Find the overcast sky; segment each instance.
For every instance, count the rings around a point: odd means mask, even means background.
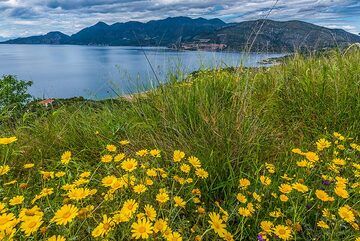
[[[217,17],[227,22],[237,22],[262,18],[266,16],[274,5],[275,0],[0,0],[0,39],[42,34],[52,31],[61,31],[67,34],[72,34],[87,26],[92,25],[101,20],[110,24],[116,22],[122,22],[131,20],[142,21],[178,16],[200,17],[211,18]],[[360,0],[279,0],[268,18],[276,20],[289,20],[294,19],[306,21],[332,28],[341,28],[354,33],[360,33]]]

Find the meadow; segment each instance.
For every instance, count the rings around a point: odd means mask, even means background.
[[[10,122],[3,121],[0,132],[0,240],[165,240],[169,241],[206,240],[360,240],[360,185],[359,181],[360,171],[360,51],[354,47],[344,51],[335,51],[309,56],[296,55],[271,68],[251,68],[202,70],[181,81],[173,77],[171,82],[145,94],[99,102],[77,101],[67,102],[52,108],[37,108]]]

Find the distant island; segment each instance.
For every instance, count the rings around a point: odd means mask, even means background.
[[[266,20],[262,19],[253,21],[248,21],[237,23],[226,23],[219,19],[210,19],[198,18],[194,19],[186,17],[174,17],[161,20],[155,20],[145,23],[133,21],[109,25],[103,22],[99,22],[92,26],[86,28],[70,36],[60,32],[50,32],[46,35],[34,36],[23,38],[19,38],[2,42],[2,44],[43,44],[66,45],[86,45],[109,46],[161,46],[168,47],[179,50],[206,50],[219,51],[226,50],[264,52],[290,52],[308,50],[316,50],[337,47],[342,47],[353,43],[360,42],[360,36],[345,31],[341,29],[331,29],[301,21],[280,21]]]

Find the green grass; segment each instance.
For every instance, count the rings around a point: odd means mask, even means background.
[[[265,162],[272,163],[284,171],[292,171],[289,162],[291,149],[297,147],[314,149],[314,140],[336,131],[356,139],[360,137],[360,50],[353,49],[343,53],[334,51],[322,56],[305,56],[297,55],[280,65],[269,68],[228,70],[205,70],[192,75],[184,82],[174,80],[170,83],[144,95],[136,95],[130,100],[113,100],[95,103],[80,102],[63,104],[53,110],[45,110],[26,114],[16,123],[15,128],[2,127],[0,136],[15,135],[19,139],[18,144],[22,148],[15,154],[18,165],[28,162],[36,162],[45,169],[51,167],[65,150],[71,150],[81,164],[81,169],[85,170],[99,162],[99,155],[107,144],[117,142],[121,139],[130,139],[132,150],[159,148],[170,154],[175,150],[179,149],[198,157],[209,172],[210,177],[202,188],[207,202],[230,200],[237,189],[239,177],[253,178],[254,173],[259,173]],[[234,205],[229,201],[228,207]]]
[[[344,134],[358,137],[360,132],[360,51],[351,51],[346,54],[335,52],[323,57],[302,57],[298,55],[284,64],[267,69],[250,69],[242,68],[237,71],[218,70],[214,71],[203,71],[188,79],[188,84],[174,82],[144,96],[134,97],[133,101],[109,101],[97,104],[89,104],[82,102],[63,106],[53,111],[45,111],[42,115],[29,113],[18,123],[16,130],[7,131],[14,133],[27,148],[23,159],[34,158],[44,160],[60,154],[63,150],[70,149],[78,152],[80,156],[91,156],[95,159],[97,154],[94,150],[102,148],[104,144],[122,138],[127,138],[133,142],[134,149],[156,147],[166,150],[180,149],[191,152],[205,162],[213,177],[214,183],[224,183],[219,186],[210,185],[216,189],[226,185],[230,177],[234,177],[240,172],[266,161],[275,162],[293,147],[308,143],[326,132],[338,131]],[[99,136],[94,135],[96,131],[100,132]]]

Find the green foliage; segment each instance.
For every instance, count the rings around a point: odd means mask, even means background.
[[[28,103],[31,97],[31,95],[27,93],[28,87],[32,86],[32,82],[19,80],[15,76],[9,75],[4,75],[0,80],[0,116],[12,116],[17,115],[22,112],[22,111]]]
[[[331,136],[334,131],[342,133],[349,142],[357,142],[360,135],[360,51],[353,49],[345,53],[337,52],[326,53],[326,55],[305,57],[297,55],[281,64],[270,68],[244,68],[224,70],[202,70],[191,76],[184,82],[172,82],[153,91],[118,100],[110,100],[102,102],[78,101],[74,100],[61,103],[53,109],[26,113],[16,124],[16,128],[4,128],[0,130],[0,137],[12,135],[17,136],[20,149],[14,155],[15,165],[20,167],[25,163],[34,162],[39,169],[48,170],[56,169],[61,155],[64,151],[71,150],[76,157],[78,173],[99,166],[100,156],[107,144],[114,144],[123,139],[130,139],[129,152],[157,148],[164,151],[163,158],[172,159],[171,153],[178,149],[192,154],[201,160],[205,169],[209,171],[209,177],[202,185],[204,203],[220,201],[227,210],[236,214],[238,208],[234,197],[238,190],[239,178],[248,178],[254,185],[252,191],[266,194],[266,212],[271,211],[270,193],[261,191],[258,176],[266,174],[266,163],[275,164],[276,172],[273,182],[275,192],[283,179],[279,174],[297,175],[303,179],[307,185],[315,187],[322,185],[319,172],[310,173],[296,167],[296,161],[301,161],[304,157],[295,157],[288,152],[295,147],[311,151],[317,150],[314,140]],[[353,239],[352,230],[338,226],[327,236],[321,237],[314,223],[321,217],[309,215],[302,199],[293,197],[291,207],[302,205],[302,209],[288,210],[294,218],[292,222],[307,223],[297,240],[338,240]],[[237,225],[244,240],[253,239],[258,231],[258,225],[249,222],[244,226]],[[319,169],[324,170],[323,162],[330,163],[334,150],[329,149],[326,155],[320,156]],[[319,200],[310,199],[311,208],[321,204]],[[108,168],[98,169],[107,174]],[[308,197],[315,197],[312,191]],[[344,151],[346,155],[354,152]],[[265,211],[259,218],[266,216]],[[19,171],[18,178],[23,175]],[[351,160],[357,159],[351,155]]]
[[[232,182],[239,175],[261,167],[265,161],[273,163],[283,159],[294,146],[303,147],[324,133],[324,128],[330,132],[336,131],[355,137],[360,137],[360,51],[354,50],[346,53],[333,52],[324,56],[304,57],[297,55],[280,65],[269,68],[251,69],[243,68],[233,71],[222,70],[202,71],[188,78],[187,82],[177,82],[163,86],[145,95],[134,96],[131,100],[120,102],[110,101],[97,105],[85,102],[64,105],[39,117],[39,114],[27,113],[18,123],[19,127],[12,131],[18,137],[20,142],[31,143],[26,150],[28,156],[43,160],[59,155],[61,151],[69,149],[80,154],[79,158],[93,156],[95,161],[101,144],[125,138],[132,141],[134,150],[141,148],[158,148],[164,150],[180,149],[193,154],[203,160],[210,173],[212,178],[208,185],[209,193],[217,193],[208,198],[223,197],[232,190]],[[103,138],[94,138],[96,130]]]

